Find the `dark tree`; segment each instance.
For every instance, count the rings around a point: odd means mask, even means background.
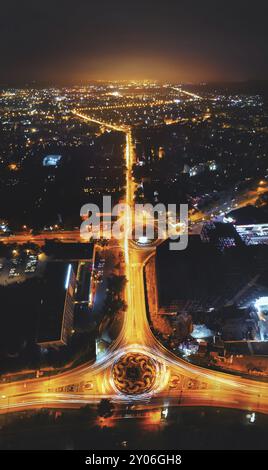
[[[98,407],[98,415],[101,417],[107,418],[112,416],[114,411],[114,406],[109,399],[102,399],[99,404]]]

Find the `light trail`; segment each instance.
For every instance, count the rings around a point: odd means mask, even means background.
[[[71,112],[74,114],[74,115],[86,121],[91,122],[92,122],[101,126],[104,127],[114,130],[118,132],[126,132],[129,130],[127,126],[118,126],[112,123],[108,123],[103,121],[98,120],[94,118],[81,113],[76,111]]]
[[[132,173],[133,157],[132,139],[131,135],[131,131],[126,132],[126,146],[125,150],[126,168],[126,201],[127,207],[131,207],[133,202],[133,194],[132,194],[130,181]],[[127,286],[126,289],[126,299],[128,308],[131,301],[131,293],[130,272],[129,268],[130,264],[129,249],[129,239],[130,233],[132,229],[131,215],[127,212],[126,216],[127,220],[126,221],[126,225],[124,233],[124,248],[126,271]]]
[[[194,93],[189,92],[184,90],[180,88],[174,87],[170,87],[174,90],[182,94],[184,94],[192,98],[200,100],[203,100],[203,96],[202,98],[201,96]]]
[[[111,398],[120,405],[127,402],[138,403],[146,407],[149,403],[161,406],[167,399],[172,406],[220,406],[268,413],[268,387],[266,383],[251,380],[200,367],[182,360],[162,345],[154,336],[148,322],[146,308],[143,270],[148,260],[155,255],[155,247],[149,247],[141,248],[130,242],[130,230],[132,231],[131,217],[128,213],[126,220],[125,234],[122,243],[125,254],[127,283],[126,296],[128,306],[124,318],[122,329],[117,339],[103,356],[92,365],[86,364],[54,376],[0,384],[0,413],[43,407],[66,408],[77,408],[88,403],[96,404],[101,398]],[[111,374],[115,362],[128,351],[144,354],[152,358],[159,363],[159,375],[155,385],[150,391],[143,395],[131,396],[120,393],[114,385]],[[134,159],[131,129],[100,121],[78,112],[74,111],[74,115],[88,122],[92,122],[119,132],[125,133],[126,141],[125,149],[126,183],[125,202],[132,208],[135,190],[135,184],[132,178],[132,167]],[[91,387],[92,392],[87,391],[86,384]]]
[[[153,107],[157,107],[165,105],[174,104],[174,100],[154,100],[156,101],[146,102],[137,102],[126,104],[99,106],[93,107],[83,108],[83,111],[101,111],[110,110],[140,108]]]

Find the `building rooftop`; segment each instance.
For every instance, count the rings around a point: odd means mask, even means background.
[[[168,241],[159,246],[157,250],[156,263],[159,300],[159,307],[169,307],[173,305],[180,311],[186,311],[190,313],[197,310],[205,310],[211,308],[220,308],[233,300],[235,303],[237,293],[244,288],[253,276],[252,267],[244,247],[238,247],[230,248],[222,253],[211,243],[202,243],[200,237],[196,235],[189,236],[189,243],[187,249],[182,251],[170,251]]]
[[[94,243],[63,243],[56,241],[47,241],[45,247],[45,251],[48,255],[52,255],[54,258],[62,260],[92,260],[93,257]]]
[[[250,205],[231,211],[228,213],[228,217],[232,218],[235,225],[242,225],[261,224],[268,223],[268,216],[262,208],[258,208],[254,206]]]
[[[50,262],[47,266],[43,279],[43,284],[41,288],[40,309],[40,313],[38,330],[37,343],[43,343],[57,341],[61,339],[62,328],[67,290],[69,286],[72,268],[72,264],[66,263]]]

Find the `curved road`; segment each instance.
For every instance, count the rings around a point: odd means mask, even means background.
[[[145,300],[144,279],[144,266],[151,256],[155,256],[155,248],[151,247],[141,248],[128,241],[132,232],[131,220],[127,219],[126,223],[125,236],[121,242],[125,253],[127,283],[126,292],[128,308],[125,314],[122,329],[117,339],[103,357],[92,365],[83,365],[76,368],[49,378],[39,378],[23,381],[4,383],[0,384],[0,413],[43,407],[55,407],[60,408],[79,407],[85,404],[98,402],[101,398],[109,397],[119,404],[125,402],[163,406],[171,405],[196,406],[219,406],[257,411],[268,413],[268,384],[202,368],[182,360],[166,349],[154,336],[148,323]],[[142,395],[125,395],[117,390],[112,377],[112,369],[115,362],[126,352],[141,353],[150,357],[159,364],[157,380],[150,391]],[[99,121],[75,111],[75,115],[80,118],[125,133],[126,137],[125,157],[127,170],[126,175],[126,202],[132,207],[134,198],[135,184],[132,180],[133,150],[131,129]]]

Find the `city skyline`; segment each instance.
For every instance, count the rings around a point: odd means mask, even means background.
[[[2,5],[0,25],[0,450],[39,449],[90,449],[87,463],[96,463],[96,450],[130,451],[141,448],[139,463],[169,463],[167,452],[172,449],[173,465],[181,462],[181,450],[267,449],[268,413],[268,85],[267,20],[265,0],[226,2],[182,0],[107,1],[65,0],[41,2],[15,0]],[[147,455],[148,448],[156,451],[154,456]]]

